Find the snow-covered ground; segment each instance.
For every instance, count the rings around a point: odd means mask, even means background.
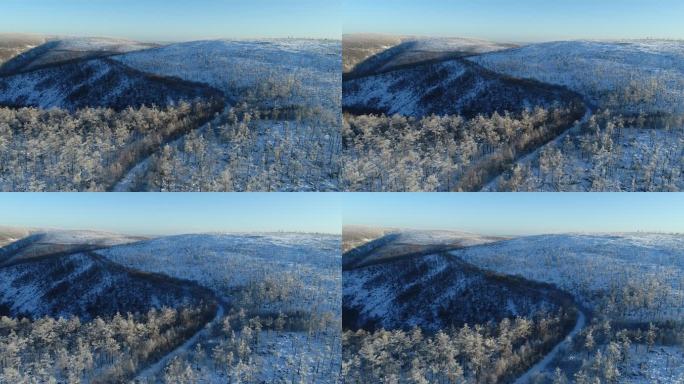
[[[632,234],[589,235],[544,235],[523,237],[491,244],[466,248],[453,251],[453,255],[479,267],[510,275],[518,275],[527,279],[554,284],[560,288],[574,294],[580,303],[594,310],[604,310],[616,319],[646,321],[681,319],[684,315],[684,300],[684,235],[636,233]]]
[[[233,128],[216,124],[209,124],[169,144],[174,164],[174,172],[169,183],[172,191],[255,191],[335,191],[339,189],[336,175],[339,164],[337,157],[341,150],[341,141],[339,137],[339,127],[334,123],[310,120],[300,122],[262,119],[250,121],[246,131],[247,139],[241,134],[227,133]],[[231,174],[230,186],[221,183],[223,172]],[[153,179],[156,170],[148,165],[147,179]],[[199,146],[202,150],[192,151]],[[143,168],[135,171],[146,172]]]
[[[684,105],[680,102],[684,96],[684,41],[638,40],[636,41],[567,41],[532,44],[519,48],[484,54],[469,59],[491,70],[516,77],[531,78],[552,84],[563,85],[582,94],[593,102],[605,107],[627,113],[652,113],[656,112],[671,113],[684,111]]]
[[[245,89],[255,89],[267,81],[276,87],[296,87],[295,83],[300,83],[302,88],[290,103],[334,107],[339,104],[339,89],[341,82],[341,46],[340,41],[318,40],[275,39],[258,41],[236,40],[214,40],[179,43],[142,51],[116,56],[115,59],[134,68],[150,73],[178,77],[186,80],[205,83],[223,91],[238,101]],[[266,100],[265,105],[274,105]]]
[[[564,137],[549,143],[530,156],[517,163],[524,171],[522,179],[513,189],[520,191],[630,191],[677,191],[684,190],[684,163],[681,158],[684,154],[684,129],[680,128],[671,129],[621,128],[618,136],[612,134],[610,148],[602,149],[595,155],[588,157],[580,147],[582,142],[589,142],[593,138],[581,134],[578,128],[572,128],[568,133],[568,139]],[[559,159],[560,165],[555,166],[544,174],[540,168],[540,158],[544,153],[555,154]],[[488,191],[498,190],[500,183],[506,184],[506,180],[511,175],[500,175],[483,190]]]
[[[51,49],[58,50],[81,51],[87,52],[102,51],[124,53],[149,48],[154,46],[154,44],[140,42],[128,39],[101,37],[70,37],[68,38],[61,38],[57,40],[49,40],[56,44]]]
[[[319,298],[327,309],[337,313],[341,310],[335,305],[341,300],[340,249],[340,236],[291,233],[273,233],[256,235],[224,234],[208,235],[204,234],[171,236],[96,251],[112,261],[133,268],[145,271],[165,274],[177,278],[192,280],[211,289],[228,301],[238,288],[268,281],[290,291],[292,296],[279,301],[262,303],[264,310],[289,310],[306,309]]]
[[[344,262],[345,268],[357,267],[408,255],[433,251],[437,252],[446,249],[452,249],[483,244],[503,239],[499,237],[484,236],[471,233],[458,231],[436,230],[393,229],[385,232],[384,236],[378,238],[364,246],[360,247],[346,255]]]
[[[389,114],[398,114],[406,116],[421,116],[426,114],[425,108],[420,104],[425,92],[419,83],[412,87],[400,86],[406,82],[405,71],[398,71],[350,81],[345,83],[345,89],[354,90],[345,92],[343,102],[345,106],[366,106],[380,110],[387,110]],[[465,73],[465,67],[457,62],[448,62],[441,65],[441,69],[448,75],[442,80],[446,82],[454,81]],[[462,97],[467,100],[474,97],[477,87],[472,93]]]
[[[269,314],[310,312],[314,320],[331,315],[327,328],[314,336],[305,332],[261,331],[259,338],[259,344],[249,355],[249,361],[244,361],[242,374],[252,377],[249,382],[266,382],[283,383],[295,380],[307,383],[338,383],[341,352],[339,346],[340,330],[333,326],[341,321],[341,236],[331,235],[294,233],[265,233],[261,234],[204,234],[171,236],[99,250],[98,253],[117,263],[140,270],[165,274],[173,277],[192,280],[212,289],[227,303],[226,308],[234,311],[243,309],[254,316]],[[193,363],[198,384],[225,383],[227,379],[222,369],[217,369],[211,357],[213,348],[226,338],[226,334],[214,335],[203,332],[145,372],[139,379],[164,377],[164,369],[176,356]],[[194,353],[195,344],[201,344],[208,355],[198,363]],[[240,297],[242,290],[252,290],[250,295],[245,303]],[[277,297],[270,299],[256,299],[270,293]],[[220,330],[223,318],[211,326]]]
[[[142,240],[144,238],[137,236],[130,236],[119,234],[99,231],[79,230],[33,230],[30,235],[16,240],[16,244],[9,243],[6,248],[0,249],[0,264],[5,264],[9,262],[14,261],[47,255],[51,253],[61,252],[83,248],[106,247],[122,244],[130,243]],[[3,256],[7,256],[6,260]]]
[[[42,44],[35,46],[10,60],[0,69],[0,73],[12,73],[28,71],[45,66],[62,63],[71,60],[92,58],[106,56],[113,54],[130,52],[155,47],[156,44],[145,43],[123,39],[100,37],[61,37],[44,39]]]
[[[629,353],[627,361],[621,364],[622,373],[621,374],[620,382],[626,384],[680,384],[684,383],[684,349],[680,347],[666,346],[656,346],[649,352]],[[633,345],[633,349],[640,349],[645,352],[647,345]]]

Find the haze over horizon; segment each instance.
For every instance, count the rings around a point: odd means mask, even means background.
[[[382,34],[473,38],[504,42],[532,42],[585,39],[606,40],[639,39],[684,39],[684,27],[681,20],[684,15],[684,3],[673,0],[651,2],[640,0],[627,0],[618,2],[584,0],[551,2],[540,0],[523,0],[514,2],[503,0],[454,1],[446,2],[438,0],[379,0],[371,2],[360,0],[343,0],[343,33],[378,33]]]
[[[639,193],[460,193],[432,194],[431,193],[365,193],[345,194],[342,199],[343,225],[428,230],[454,230],[486,235],[513,236],[564,233],[628,233],[633,232],[684,233],[684,197],[678,194],[658,193],[645,194]]]
[[[334,193],[152,193],[47,193],[4,193],[0,195],[0,227],[104,231],[122,234],[152,236],[197,233],[248,232],[309,232],[339,234],[341,230],[341,217],[339,195]]]

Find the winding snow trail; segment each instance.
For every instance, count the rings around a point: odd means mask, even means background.
[[[149,167],[152,157],[162,149],[166,145],[173,147],[178,145],[186,136],[192,132],[206,130],[210,125],[212,126],[216,124],[224,113],[228,110],[227,106],[217,117],[197,128],[169,142],[162,144],[158,150],[142,160],[133,167],[115,184],[111,191],[112,192],[134,192],[133,188],[145,173]]]
[[[515,381],[514,384],[529,384],[530,380],[536,375],[545,370],[548,365],[558,354],[563,347],[569,346],[572,339],[586,326],[586,315],[581,311],[579,311],[578,321],[572,331],[567,335],[565,339],[558,344],[541,360]]]
[[[538,158],[543,148],[550,145],[557,146],[576,128],[574,124],[555,138],[547,143],[537,148],[533,151],[515,161],[516,164],[524,165],[531,162],[533,159]],[[502,174],[500,174],[487,183],[480,191],[483,192],[497,191],[497,187],[502,178]],[[577,122],[581,125],[587,123],[593,114],[593,110],[587,106],[585,114],[582,119]]]
[[[199,331],[180,346],[175,349],[155,363],[147,368],[137,375],[133,382],[136,383],[147,383],[166,367],[167,364],[174,358],[188,351],[195,346],[199,338],[208,332],[212,325],[217,324],[220,322],[224,315],[225,311],[223,304],[219,303],[216,316]]]

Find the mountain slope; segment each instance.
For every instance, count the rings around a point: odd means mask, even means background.
[[[379,113],[421,117],[433,114],[440,115],[460,114],[469,117],[481,114],[489,115],[496,111],[501,114],[505,112],[518,113],[537,106],[544,107],[578,105],[582,103],[578,95],[564,88],[532,81],[515,79],[489,71],[477,65],[462,59],[455,59],[446,61],[419,65],[355,79],[348,80],[343,83],[343,109],[353,113]]]
[[[105,232],[93,231],[60,230],[44,231],[35,230],[26,236],[19,239],[1,248],[0,249],[0,266],[12,262],[45,256],[56,253],[62,253],[75,252],[80,250],[93,249],[134,242],[144,240],[144,237],[122,235]]]
[[[31,232],[31,230],[27,228],[22,228],[6,227],[0,226],[0,261],[2,258],[2,247],[28,236]]]
[[[468,59],[491,70],[516,77],[535,79],[543,82],[565,86],[581,94],[586,98],[603,107],[629,114],[684,112],[681,101],[684,96],[684,41],[639,40],[637,41],[568,41],[533,44],[519,48],[475,56]]]
[[[372,74],[377,74],[408,66],[474,55],[506,49],[515,46],[508,44],[500,44],[484,40],[465,38],[433,37],[419,37],[403,36],[400,43],[389,47],[385,50],[377,52],[354,66],[353,70],[345,74],[345,79],[355,78]]]
[[[5,74],[11,74],[28,71],[59,63],[81,59],[86,59],[109,56],[115,54],[150,48],[157,46],[156,44],[151,44],[121,39],[102,38],[90,37],[82,38],[63,38],[50,40],[13,58],[5,63],[0,68],[0,75]]]
[[[345,75],[353,71],[358,64],[375,55],[401,43],[403,37],[401,36],[378,34],[344,34],[342,38],[343,58],[343,72]]]
[[[662,321],[683,318],[684,309],[684,236],[660,234],[617,234],[613,235],[545,235],[525,237],[451,251],[453,255],[480,268],[510,275],[520,276],[529,280],[552,284],[574,295],[578,301],[591,310],[608,312],[615,319],[643,321]]]
[[[63,317],[77,316],[85,320],[100,316],[111,316],[117,313],[145,313],[151,308],[195,306],[202,302],[209,303],[213,299],[209,291],[188,283],[172,279],[159,275],[145,274],[126,269],[92,253],[56,254],[14,262],[0,267],[0,306],[8,309],[6,315],[17,317],[24,316],[35,318],[44,316]]]
[[[176,104],[182,101],[192,102],[199,99],[218,98],[221,94],[210,87],[176,79],[151,76],[127,67],[115,61],[106,59],[79,60],[15,75],[0,77],[0,105],[20,107],[34,106],[46,109],[55,107],[72,110],[88,107],[109,107],[117,110],[144,105],[152,105],[163,106]]]
[[[22,53],[34,48],[44,43],[46,39],[44,36],[27,34],[22,34],[0,33],[0,74],[2,71],[2,65],[6,62]]]
[[[341,291],[340,260],[340,237],[332,235],[289,233],[253,234],[203,234],[171,236],[98,250],[97,253],[116,263],[138,270],[161,273],[177,278],[193,281],[212,290],[226,301],[235,301],[263,288],[268,294],[261,292],[257,296],[268,296],[245,304],[263,311],[309,311],[313,305],[338,314]]]
[[[343,258],[343,269],[352,269],[414,255],[423,255],[433,253],[501,240],[503,238],[483,236],[465,232],[450,231],[407,230],[391,230],[382,236],[365,243],[344,253]]]
[[[175,77],[190,81],[203,83],[221,90],[229,99],[242,100],[250,96],[263,107],[296,105],[321,106],[339,109],[339,94],[341,55],[340,42],[324,40],[274,39],[256,41],[236,40],[209,40],[172,44],[158,48],[118,55],[112,58],[118,61],[143,72]]]
[[[459,327],[465,324],[481,324],[519,316],[530,317],[540,312],[554,312],[561,308],[569,308],[572,304],[571,298],[552,287],[484,272],[447,254],[435,254],[426,256],[416,256],[355,269],[343,272],[343,295],[344,327],[352,329],[409,329],[416,326],[429,331],[435,331],[453,326]]]

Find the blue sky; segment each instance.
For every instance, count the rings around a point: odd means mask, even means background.
[[[102,230],[130,234],[152,235],[209,232],[237,232],[294,231],[341,233],[340,195],[332,193],[99,193],[0,193],[0,226]]]
[[[344,194],[342,201],[344,225],[361,225],[424,229],[448,229],[469,231],[483,234],[514,235],[571,232],[629,232],[644,231],[684,233],[684,194],[678,193],[383,193]]]
[[[583,38],[610,39],[619,38],[640,38],[651,37],[684,39],[684,1],[679,0],[485,0],[343,0],[343,33],[373,32],[380,33],[475,37],[499,41],[541,41]]]
[[[206,38],[255,37],[289,37],[341,38],[340,5],[339,0],[0,0],[0,32],[30,33],[66,35],[121,37],[140,40],[165,41],[193,40]]]

